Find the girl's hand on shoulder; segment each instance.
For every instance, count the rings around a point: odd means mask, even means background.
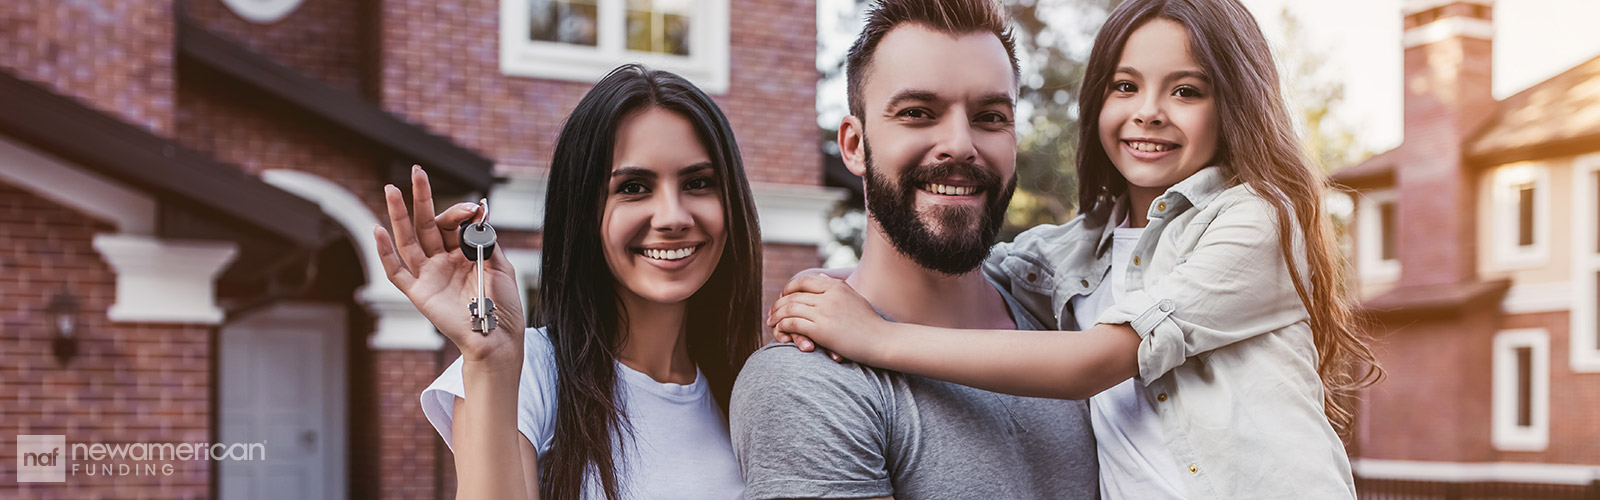
[[[459,249],[458,228],[464,222],[480,215],[482,206],[472,203],[457,204],[435,217],[431,189],[427,176],[419,166],[412,170],[414,214],[408,211],[400,190],[392,185],[385,186],[386,207],[394,233],[393,239],[381,225],[373,228],[379,257],[389,279],[437,329],[455,344],[468,362],[488,362],[487,367],[521,370],[524,318],[514,272],[502,246],[487,259],[483,273],[485,292],[494,303],[499,325],[487,335],[473,331],[468,306],[477,293],[477,274],[474,264]]]
[[[768,324],[773,330],[774,339],[780,342],[793,342],[803,351],[810,351],[820,344],[836,362],[846,358],[862,361],[872,360],[884,342],[892,324],[880,316],[866,300],[844,281],[821,273],[804,273],[789,282],[769,313]]]

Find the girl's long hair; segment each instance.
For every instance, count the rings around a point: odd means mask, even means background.
[[[1190,54],[1212,80],[1219,118],[1219,144],[1213,164],[1226,168],[1232,182],[1251,185],[1274,207],[1279,223],[1279,242],[1300,299],[1309,312],[1311,328],[1319,357],[1317,370],[1324,389],[1325,416],[1341,435],[1351,429],[1355,392],[1379,380],[1383,375],[1355,314],[1345,275],[1348,267],[1339,253],[1322,203],[1327,180],[1306,158],[1280,89],[1279,77],[1266,40],[1253,17],[1238,0],[1129,0],[1115,10],[1097,36],[1086,69],[1080,104],[1078,166],[1080,203],[1085,214],[1107,217],[1113,202],[1127,190],[1127,181],[1111,162],[1101,142],[1097,123],[1124,47],[1132,32],[1153,19],[1167,19],[1183,25],[1190,36]],[[1302,232],[1310,275],[1309,288],[1297,265],[1293,252],[1296,227]]]
[[[578,500],[590,473],[608,500],[619,495],[617,443],[628,429],[627,417],[617,399],[616,357],[628,331],[615,280],[605,260],[600,229],[618,127],[623,118],[653,107],[676,113],[692,123],[718,174],[727,236],[722,256],[708,281],[688,301],[686,327],[688,353],[707,380],[711,392],[725,415],[733,383],[746,358],[756,349],[760,331],[761,242],[755,208],[734,136],[725,116],[707,95],[679,76],[631,64],[616,68],[583,97],[566,121],[555,146],[549,176],[543,237],[540,308],[553,348],[558,381],[554,438],[550,449],[541,460],[541,499]]]

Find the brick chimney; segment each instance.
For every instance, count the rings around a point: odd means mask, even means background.
[[[1462,146],[1467,135],[1496,107],[1491,93],[1493,12],[1494,0],[1405,0],[1403,5],[1404,85],[1404,139],[1397,158],[1397,184],[1399,189],[1401,286],[1465,284],[1476,279],[1474,173],[1464,168]]]

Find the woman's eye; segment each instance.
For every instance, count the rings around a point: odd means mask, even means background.
[[[698,190],[709,189],[715,185],[711,179],[705,178],[696,178],[685,182],[684,187],[685,190]]]
[[[643,194],[648,192],[648,188],[643,184],[638,182],[625,182],[618,187],[616,192],[619,194],[633,195],[638,194]]]
[[[1112,91],[1123,93],[1131,93],[1137,91],[1137,86],[1136,86],[1130,82],[1124,81],[1119,81],[1112,84]]]

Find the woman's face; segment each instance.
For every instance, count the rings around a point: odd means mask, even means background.
[[[601,221],[602,242],[607,263],[622,292],[653,302],[667,304],[685,301],[704,285],[718,265],[726,240],[721,179],[690,122],[679,114],[658,108],[651,108],[629,115],[619,124],[610,179]]]
[[[1211,163],[1216,152],[1218,140],[1218,117],[1211,80],[1189,54],[1189,34],[1182,25],[1170,20],[1157,18],[1135,29],[1125,44],[1098,120],[1100,140],[1110,160],[1133,188],[1165,190]]]

